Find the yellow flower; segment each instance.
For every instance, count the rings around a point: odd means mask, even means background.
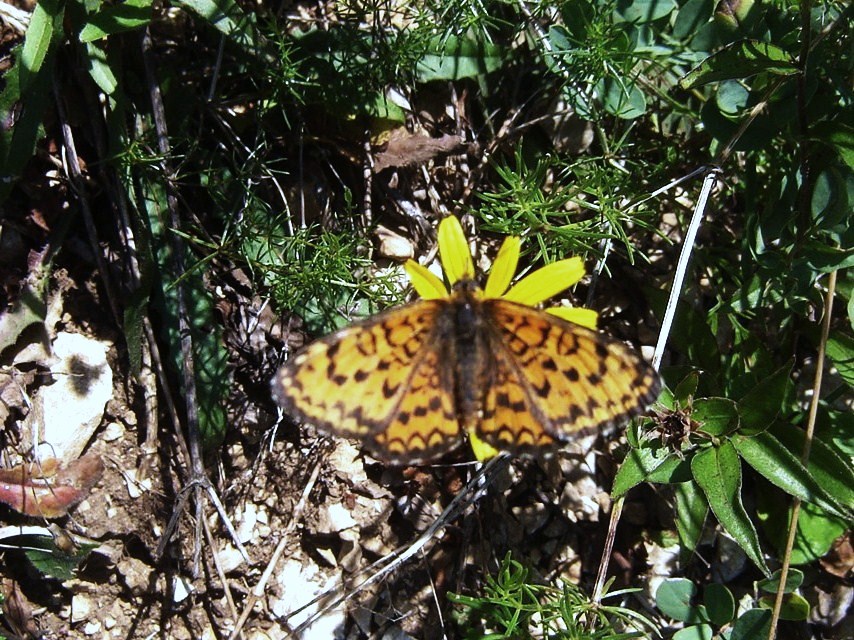
[[[481,299],[500,298],[530,306],[538,305],[575,284],[584,276],[585,270],[582,260],[576,257],[557,261],[536,270],[510,287],[520,256],[521,238],[509,235],[504,241],[489,272],[484,289],[475,290],[475,295]],[[450,288],[438,277],[423,266],[412,260],[407,261],[404,267],[416,291],[423,299],[434,299],[450,297],[454,284],[462,280],[475,280],[474,264],[471,253],[459,220],[452,215],[440,221],[438,232],[439,253],[443,271]],[[596,327],[597,313],[590,309],[575,307],[552,307],[546,311],[573,323],[592,329]],[[498,451],[478,438],[475,433],[469,433],[470,443],[477,459],[483,461],[497,455]]]
[[[520,254],[521,238],[509,235],[504,241],[489,272],[485,288],[476,292],[482,299],[501,298],[530,306],[539,304],[577,283],[585,274],[583,262],[577,257],[557,261],[541,268],[528,275],[510,288],[510,284],[517,268]],[[475,276],[473,260],[463,231],[458,219],[452,215],[441,220],[438,231],[439,253],[444,273],[451,288],[459,280],[473,280]],[[423,299],[447,298],[452,291],[434,274],[414,260],[408,260],[404,267],[414,287]],[[596,311],[580,307],[552,307],[546,311],[576,324],[595,329],[597,317]]]

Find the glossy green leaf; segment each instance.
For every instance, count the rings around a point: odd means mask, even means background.
[[[148,24],[152,17],[152,0],[126,0],[121,3],[109,6],[105,5],[97,12],[88,17],[87,23],[80,32],[79,40],[84,43],[94,41],[115,34],[132,30]]]
[[[623,81],[610,78],[606,78],[597,87],[602,98],[605,110],[619,118],[627,120],[635,119],[643,115],[647,108],[646,97],[639,87],[634,84],[629,84]]]
[[[90,76],[106,95],[112,95],[118,86],[118,82],[114,74],[107,61],[107,56],[105,51],[96,45],[87,42],[86,47],[88,69]]]
[[[38,139],[44,136],[42,122],[44,114],[51,102],[51,87],[53,72],[51,64],[44,65],[35,76],[31,75],[27,81],[27,90],[22,92],[21,87],[23,83],[19,76],[26,74],[26,70],[20,62],[12,66],[4,75],[5,87],[0,95],[1,116],[4,122],[15,122],[14,127],[0,127],[0,149],[3,153],[0,157],[0,202],[5,200],[16,180],[33,154]],[[14,50],[12,54],[20,54],[20,48]]]
[[[78,566],[98,544],[91,543],[81,544],[75,552],[70,554],[60,550],[51,536],[27,534],[3,539],[4,545],[13,546],[19,546],[24,549],[25,555],[39,573],[56,578],[63,581],[73,578]]]
[[[798,456],[786,447],[776,438],[767,431],[750,437],[735,435],[731,441],[738,453],[748,464],[772,483],[791,495],[819,506],[831,513],[843,517],[850,517],[851,508],[841,504],[836,496],[831,495],[825,487],[821,486],[803,465]]]
[[[656,592],[656,607],[667,617],[684,622],[700,622],[705,621],[699,609],[693,602],[697,592],[697,587],[692,581],[682,578],[664,580]]]
[[[800,510],[795,539],[790,558],[791,564],[796,565],[809,564],[825,556],[839,537],[845,534],[850,529],[849,525],[845,520],[830,515],[822,509],[808,503],[802,503]]]
[[[691,480],[690,458],[678,453],[672,453],[664,463],[648,474],[646,481],[658,484],[669,484],[682,483]]]
[[[670,482],[676,469],[683,461],[681,457],[672,453],[665,447],[657,447],[646,446],[639,448],[632,448],[627,455],[617,472],[612,489],[612,496],[617,497],[625,495],[630,489],[645,481],[660,482]],[[654,480],[650,480],[652,476],[656,476]]]
[[[733,79],[744,79],[763,72],[779,75],[795,75],[798,71],[796,65],[787,51],[770,43],[753,40],[741,40],[725,47],[707,58],[699,65],[690,71],[679,83],[684,90],[710,83]]]
[[[826,346],[826,354],[837,370],[838,375],[851,387],[854,387],[854,337],[838,331],[833,331],[829,337]]]
[[[792,385],[790,379],[792,364],[787,364],[768,377],[763,379],[740,400],[737,406],[740,422],[739,432],[743,435],[750,435],[767,429],[774,421],[779,414]]]
[[[717,447],[710,447],[697,453],[692,460],[691,466],[695,481],[701,487],[707,498],[711,509],[722,526],[742,548],[751,560],[767,575],[769,571],[763,559],[756,530],[744,509],[741,499],[741,462],[733,445],[728,441]]]
[[[239,5],[232,0],[177,0],[177,4],[191,10],[216,29],[233,41],[246,48],[255,48],[255,38],[253,28],[255,19],[249,14],[245,13]]]
[[[736,608],[736,604],[735,599],[732,593],[725,585],[717,583],[711,583],[705,587],[703,596],[704,600],[705,608],[711,622],[718,626],[722,626],[731,622],[735,616]]]
[[[854,469],[850,458],[846,460],[843,454],[819,437],[813,436],[808,464],[809,473],[824,490],[831,495],[842,505],[854,505]],[[804,430],[788,423],[778,422],[769,432],[788,450],[800,459],[806,435]],[[841,426],[844,433],[850,426]],[[831,421],[831,415],[824,414]],[[848,436],[850,442],[850,432]]]
[[[846,227],[854,205],[851,201],[852,179],[851,171],[838,165],[832,165],[821,171],[815,178],[810,203],[812,217],[817,229],[829,231],[842,227]]]
[[[692,625],[679,630],[672,636],[672,640],[711,640],[714,636],[714,630],[709,624],[700,624],[698,625]]]
[[[791,593],[784,596],[780,612],[780,619],[792,621],[804,621],[808,619],[811,608],[809,603],[802,595],[795,593]],[[760,606],[769,610],[774,609],[776,596],[764,596],[759,601]]]
[[[698,423],[697,430],[710,435],[719,436],[735,431],[739,426],[739,417],[736,403],[726,398],[703,398],[695,400],[691,416],[693,421]]]
[[[768,637],[768,633],[770,629],[771,617],[771,612],[763,609],[752,609],[747,611],[738,618],[734,624],[729,640],[755,640]]]
[[[434,39],[431,48],[432,52],[427,54],[418,62],[416,73],[420,82],[440,81],[453,81],[465,78],[472,78],[495,71],[503,65],[504,50],[493,44],[479,41],[472,38],[454,36],[444,39]]]
[[[700,539],[708,512],[708,504],[705,497],[700,488],[694,481],[676,484],[673,488],[676,502],[675,511],[675,522],[680,541],[683,547],[688,550],[693,551]]]
[[[736,80],[726,80],[719,86],[715,96],[715,103],[721,113],[729,118],[738,117],[748,107],[750,99],[750,92],[746,87]]]
[[[821,144],[830,145],[849,169],[854,169],[854,128],[847,123],[840,120],[835,121],[826,121],[817,123],[810,128],[811,137],[815,141]]]
[[[673,28],[673,35],[677,38],[687,38],[692,36],[704,25],[709,22],[713,12],[713,4],[704,0],[689,0],[681,6],[676,17]]]
[[[680,381],[673,392],[673,397],[681,406],[686,407],[697,391],[699,380],[699,372],[693,371]]]
[[[649,472],[664,463],[668,456],[667,452],[662,448],[658,449],[644,448],[631,448],[617,471],[611,491],[613,497],[617,498],[626,494],[629,490],[645,481]]]
[[[47,59],[53,43],[62,37],[61,26],[65,3],[61,0],[41,0],[35,6],[31,15],[24,42],[21,52],[19,81],[21,93],[25,93],[29,88],[34,76],[38,75]]]
[[[808,239],[801,246],[803,268],[812,269],[825,273],[846,269],[854,266],[854,248],[831,246],[820,240]]]
[[[678,9],[677,3],[673,0],[618,0],[616,6],[616,12],[625,21],[637,24],[641,24],[655,21],[667,17]]]
[[[798,569],[790,568],[788,572],[784,592],[787,593],[792,593],[803,584],[804,577],[804,573]],[[757,588],[767,593],[775,593],[779,590],[780,584],[781,570],[777,570],[771,576],[756,583]]]

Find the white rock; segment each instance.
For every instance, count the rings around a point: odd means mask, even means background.
[[[192,591],[192,586],[180,576],[176,576],[173,580],[173,602],[177,603],[181,602],[189,596]]]
[[[118,440],[124,436],[125,432],[125,427],[120,423],[116,422],[112,422],[105,427],[101,434],[101,437],[104,441],[111,442]]]
[[[107,401],[112,397],[113,375],[106,358],[110,343],[96,340],[80,334],[60,333],[53,344],[53,350],[58,361],[52,367],[55,383],[41,388],[41,398],[43,405],[43,424],[38,451],[42,457],[55,457],[67,463],[78,458],[101,421]]]
[[[72,596],[71,613],[71,619],[72,623],[82,622],[80,621],[88,620],[91,615],[93,609],[93,605],[88,595],[83,593],[77,593]]]
[[[90,621],[84,625],[83,629],[83,633],[88,636],[94,635],[100,631],[102,627],[100,622],[96,621]]]
[[[328,522],[330,526],[330,531],[336,532],[358,526],[358,523],[341,503],[330,505],[327,512]]]
[[[338,574],[326,575],[321,573],[318,566],[312,563],[303,567],[299,561],[291,559],[286,561],[276,578],[281,587],[282,597],[271,601],[270,608],[275,615],[285,617],[310,602],[314,597],[339,583]],[[336,640],[344,638],[343,632],[346,619],[345,606],[342,605],[318,619],[300,635],[301,640]],[[309,606],[288,618],[288,624],[293,628],[297,627],[316,613],[323,606],[321,602]]]
[[[253,539],[255,527],[257,522],[257,508],[255,504],[251,502],[247,502],[241,515],[239,524],[237,528],[237,535],[240,542],[245,544]]]
[[[228,573],[237,569],[243,562],[242,554],[233,545],[229,544],[218,552],[218,556],[220,564],[224,572]]]

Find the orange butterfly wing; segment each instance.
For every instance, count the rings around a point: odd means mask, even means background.
[[[617,341],[534,308],[501,299],[487,299],[483,303],[489,345],[494,354],[494,375],[486,393],[483,417],[478,426],[477,435],[494,447],[525,450],[581,434],[607,429],[640,413],[656,398],[660,389],[660,377],[636,352]]]
[[[381,460],[415,463],[435,458],[460,444],[460,427],[455,413],[452,363],[445,357],[446,341],[440,333],[440,318],[448,303],[444,300],[422,300],[390,310],[344,328],[312,343],[294,356],[279,370],[273,381],[273,394],[285,411],[331,434],[362,439],[366,446]]]

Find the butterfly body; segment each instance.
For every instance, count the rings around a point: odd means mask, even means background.
[[[657,374],[625,345],[540,310],[499,298],[485,298],[474,281],[465,279],[457,282],[448,298],[421,300],[387,311],[333,333],[307,346],[280,369],[273,381],[273,394],[288,413],[333,434],[360,438],[374,455],[389,462],[414,463],[432,461],[460,444],[463,432],[473,433],[495,448],[527,453],[583,433],[602,429],[639,413],[656,397],[660,384]]]

